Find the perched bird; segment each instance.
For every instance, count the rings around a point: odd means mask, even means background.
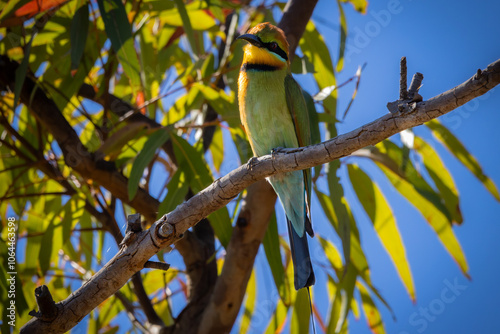
[[[299,147],[311,144],[311,139],[308,112],[301,88],[291,75],[289,55],[289,46],[283,31],[270,23],[261,23],[237,38],[249,42],[244,47],[244,55],[238,81],[238,92],[240,116],[250,142],[254,155],[259,156],[271,153],[274,149]],[[304,171],[297,171],[275,175],[268,179],[278,196],[285,210],[291,247],[292,258],[294,266],[294,282],[296,290],[315,284],[315,278],[310,259],[306,231],[312,238],[313,232],[309,217],[310,209],[311,173],[309,169]]]

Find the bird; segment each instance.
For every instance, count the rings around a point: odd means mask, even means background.
[[[261,156],[278,151],[282,148],[293,148],[311,145],[311,133],[307,108],[301,88],[292,76],[290,67],[289,46],[283,30],[265,21],[236,38],[248,42],[243,48],[244,54],[238,78],[238,98],[241,121],[244,127],[254,155]],[[311,262],[306,233],[314,237],[310,216],[311,170],[302,171],[296,171],[274,175],[267,179],[275,191],[285,211],[291,248],[291,253],[294,269],[294,286],[296,290],[313,285],[316,281]]]

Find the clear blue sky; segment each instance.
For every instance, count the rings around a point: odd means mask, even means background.
[[[362,208],[358,205],[352,205],[361,233],[362,244],[371,266],[373,282],[394,310],[398,322],[392,321],[390,313],[377,301],[378,308],[382,311],[387,333],[489,333],[500,332],[498,321],[500,292],[497,281],[499,269],[500,206],[475,178],[444,149],[437,145],[438,151],[455,178],[460,195],[464,224],[454,229],[468,260],[472,280],[468,281],[445,250],[429,226],[415,209],[393,191],[382,178],[375,178],[392,204],[406,248],[416,287],[417,303],[413,306],[397,274]],[[398,99],[400,56],[407,56],[409,77],[417,71],[424,74],[423,88],[419,91],[425,100],[464,82],[479,68],[483,68],[500,57],[500,22],[498,18],[500,3],[495,1],[402,1],[371,1],[366,15],[357,14],[350,6],[346,6],[349,33],[348,42],[351,51],[346,57],[346,67],[338,77],[339,83],[353,75],[359,65],[366,63],[357,97],[345,122],[339,126],[339,133],[347,132],[387,113],[386,102]],[[441,119],[479,161],[485,172],[496,184],[500,184],[499,152],[500,132],[497,128],[500,123],[500,87],[480,100],[471,102]],[[319,28],[326,35],[332,54],[336,55],[338,46],[337,10],[334,2],[320,0],[312,18],[332,22],[328,25],[319,24]],[[349,317],[351,333],[370,333],[363,316],[358,322]],[[340,111],[348,103],[352,90],[351,86],[339,91]],[[327,233],[326,223],[316,218],[314,222],[316,231]],[[421,127],[414,130],[432,143],[436,143],[425,128]],[[344,180],[349,203],[354,203],[352,190]],[[326,306],[317,293],[317,303]],[[323,309],[321,313],[326,319],[327,310]],[[308,89],[307,79],[302,84]]]

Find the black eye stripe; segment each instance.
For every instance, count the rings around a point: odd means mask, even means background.
[[[286,61],[288,61],[288,57],[285,51],[279,47],[279,45],[275,42],[270,42],[266,43],[262,41],[259,37],[257,37],[263,46],[271,52],[273,52],[280,56],[281,57]],[[270,46],[274,43],[275,43],[275,47],[274,49]]]
[[[267,49],[270,51],[275,53],[280,56],[287,61],[288,59],[287,55],[286,54],[283,49],[281,49],[277,43],[275,44],[275,48],[273,50],[272,45],[272,44],[276,42],[269,42],[270,43],[262,43],[265,47]]]

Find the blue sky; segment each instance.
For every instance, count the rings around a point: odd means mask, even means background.
[[[500,329],[496,317],[500,309],[498,302],[500,295],[496,280],[499,264],[500,206],[478,181],[441,146],[435,145],[453,175],[459,191],[464,222],[462,226],[453,228],[469,262],[471,281],[467,280],[443,247],[430,227],[413,207],[393,191],[383,179],[369,170],[388,198],[396,216],[412,271],[417,295],[417,303],[413,306],[388,257],[362,208],[353,201],[353,190],[344,182],[347,196],[353,207],[361,233],[362,244],[371,266],[373,282],[394,310],[397,321],[392,321],[390,313],[379,303],[388,333],[494,333]],[[366,15],[357,14],[350,6],[346,6],[349,34],[345,69],[337,78],[339,83],[353,75],[359,65],[366,63],[357,97],[344,123],[339,125],[339,133],[347,132],[387,113],[386,103],[397,99],[399,86],[399,60],[402,55],[407,57],[409,77],[417,71],[424,74],[423,88],[419,91],[425,100],[464,82],[479,68],[483,68],[500,57],[499,22],[500,3],[492,1],[473,2],[469,1],[392,1],[371,1]],[[496,129],[499,122],[500,89],[496,88],[485,97],[469,103],[441,119],[479,161],[484,171],[496,184],[500,184],[499,153],[497,144],[500,140],[500,132]],[[319,1],[312,18],[321,22],[330,21],[330,25],[318,24],[334,56],[338,47],[337,9],[331,1]],[[370,333],[363,316],[358,322],[349,317],[351,333]],[[339,91],[339,110],[343,110],[352,93],[352,86]],[[419,127],[414,131],[433,144],[437,143],[425,128]],[[321,232],[323,223],[315,219],[315,229]],[[307,80],[302,80],[304,88],[309,89]],[[326,309],[321,312],[326,317]]]

